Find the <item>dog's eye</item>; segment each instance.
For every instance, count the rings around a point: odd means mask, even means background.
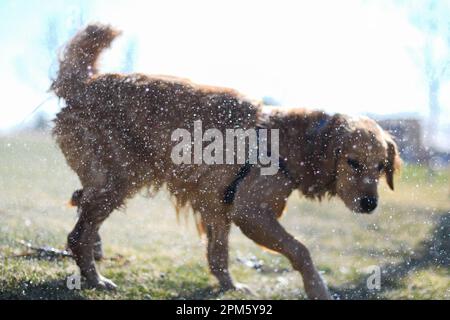
[[[347,162],[349,166],[356,170],[360,169],[360,165],[358,161],[353,159],[348,159]]]
[[[378,171],[382,172],[380,171],[384,170],[385,166],[385,162],[383,161],[379,163],[377,167]]]

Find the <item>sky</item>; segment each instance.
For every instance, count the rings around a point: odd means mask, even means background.
[[[47,90],[56,68],[57,52],[51,52],[46,41],[52,20],[56,31],[58,46],[62,46],[80,25],[80,21],[109,23],[125,32],[101,58],[101,72],[122,71],[127,49],[133,43],[134,71],[152,74],[165,74],[187,78],[199,83],[231,87],[252,98],[272,97],[283,105],[298,106],[354,114],[378,114],[385,115],[403,113],[426,117],[428,112],[426,79],[420,60],[426,38],[424,32],[412,24],[407,11],[394,1],[375,0],[309,1],[256,1],[172,0],[166,1],[74,0],[0,0],[0,78],[3,96],[0,117],[0,132],[13,128],[32,118],[31,112],[42,102],[46,101],[39,110],[53,115],[62,105]],[[444,81],[439,98],[443,111],[441,124],[444,128],[450,117],[450,81]],[[438,34],[435,38],[437,58],[450,54]]]

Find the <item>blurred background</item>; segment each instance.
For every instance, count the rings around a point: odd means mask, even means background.
[[[136,71],[153,74],[166,74],[189,78],[195,82],[232,87],[253,98],[259,98],[270,104],[293,105],[321,109],[326,111],[369,115],[379,120],[396,135],[406,161],[422,161],[441,166],[449,163],[450,141],[450,1],[435,0],[413,1],[378,1],[358,0],[338,1],[225,1],[151,1],[55,0],[43,1],[23,0],[15,1],[1,0],[0,5],[0,40],[2,47],[0,64],[3,101],[0,120],[0,133],[45,127],[62,106],[47,90],[57,70],[57,55],[66,41],[86,23],[94,21],[109,23],[125,32],[104,57],[101,71],[130,72]]]

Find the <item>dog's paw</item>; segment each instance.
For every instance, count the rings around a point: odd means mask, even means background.
[[[234,290],[241,293],[248,295],[253,296],[255,295],[253,291],[250,288],[250,287],[244,284],[240,283],[236,283],[233,290]]]
[[[234,291],[245,294],[246,295],[254,296],[255,295],[251,289],[246,285],[241,283],[234,283],[224,286],[222,286],[221,289],[222,292],[230,291]]]
[[[105,290],[112,291],[117,289],[117,285],[112,281],[104,277],[101,277],[101,280],[99,282],[100,286]]]
[[[326,287],[318,287],[320,288],[315,288],[312,290],[307,291],[307,295],[309,299],[314,300],[333,300],[333,298]]]
[[[99,276],[99,277],[93,280],[87,281],[87,287],[91,289],[95,289],[109,291],[113,291],[117,289],[117,285],[112,281],[102,276]]]

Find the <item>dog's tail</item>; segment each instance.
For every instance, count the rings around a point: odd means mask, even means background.
[[[59,62],[59,72],[56,79],[53,82],[50,89],[54,91],[57,96],[66,99],[76,97],[83,94],[83,90],[85,86],[86,81],[97,73],[96,64],[98,58],[103,49],[108,48],[113,40],[121,33],[107,25],[93,24],[88,26],[77,34],[68,44],[64,50]]]

